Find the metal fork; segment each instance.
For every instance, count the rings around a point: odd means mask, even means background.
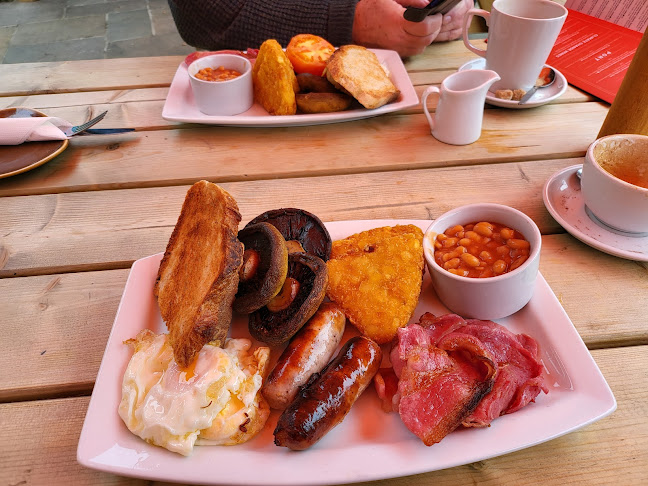
[[[91,120],[83,124],[76,126],[74,126],[64,131],[65,135],[69,137],[77,135],[83,132],[93,126],[99,122],[104,118],[108,111],[105,111],[99,115]]]

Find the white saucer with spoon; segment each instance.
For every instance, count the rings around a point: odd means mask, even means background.
[[[486,103],[495,106],[512,109],[524,109],[538,107],[553,101],[561,96],[567,89],[568,83],[564,75],[558,70],[546,64],[545,67],[551,69],[555,74],[554,82],[539,90],[526,102],[521,104],[516,100],[508,100],[497,98],[493,92],[488,92],[486,98]],[[458,70],[461,71],[471,69],[485,69],[485,59],[480,57],[464,63]]]

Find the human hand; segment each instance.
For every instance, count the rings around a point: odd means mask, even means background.
[[[413,6],[421,8],[428,4],[430,0],[360,0],[356,7],[352,32],[353,42],[368,47],[382,48],[395,50],[403,57],[419,54],[436,39],[442,27],[442,16],[438,14],[426,17],[422,22],[409,22],[403,18],[405,7],[400,2]]]
[[[457,39],[462,36],[463,24],[464,18],[469,9],[474,8],[475,4],[474,0],[462,0],[458,4],[443,17],[442,26],[440,31],[435,40],[438,42],[447,41]]]

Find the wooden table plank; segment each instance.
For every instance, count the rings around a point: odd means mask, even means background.
[[[548,213],[542,203],[541,192],[546,180],[556,171],[581,159],[568,159],[441,169],[374,173],[331,177],[268,180],[220,184],[237,199],[244,222],[267,210],[282,207],[300,207],[313,212],[326,221],[358,219],[432,219],[455,206],[476,202],[498,202],[515,206],[533,218],[545,234],[562,230]],[[0,277],[118,268],[125,268],[134,260],[163,250],[178,216],[188,185],[127,190],[97,191],[0,198]]]
[[[454,146],[441,143],[431,136],[427,122],[422,114],[383,116],[355,122],[309,127],[246,129],[231,127],[204,127],[192,129],[149,131],[106,136],[83,136],[72,139],[71,147],[55,159],[27,173],[0,180],[0,196],[165,185],[187,184],[202,178],[220,182],[262,179],[305,177],[426,168],[560,158],[581,157],[594,139],[608,109],[598,102],[543,106],[532,110],[486,110],[481,140],[466,146]],[[539,136],[537,127],[548,119],[553,121]]]
[[[3,324],[0,328],[0,341],[11,347],[12,353],[0,353],[0,368],[4,370],[0,379],[0,402],[86,394],[91,392],[122,294],[129,270],[64,274],[6,280],[0,280],[0,293],[3,303]],[[19,366],[15,361],[17,355],[21,357]]]
[[[184,60],[184,56],[162,56],[154,57],[111,59],[109,63],[104,60],[93,60],[35,63],[6,64],[0,72],[0,96],[30,96],[49,93],[62,93],[142,88],[169,86],[180,63]],[[405,60],[404,64],[409,71],[453,70],[476,56],[466,49],[461,41],[435,45],[422,54]]]
[[[111,59],[109,63],[102,59],[92,60],[34,63],[6,64],[0,72],[0,96],[25,96],[37,94],[77,92],[158,87],[169,86],[176,71],[185,56],[165,56],[157,57]]]
[[[91,392],[129,271],[125,270],[58,274],[0,280],[0,294],[6,308],[3,312],[3,324],[0,328],[0,342],[10,343],[11,353],[0,353],[0,370],[14,370],[16,355],[21,357],[20,373],[0,373],[0,401],[24,400]],[[540,270],[566,311],[583,340],[590,349],[648,343],[648,335],[645,323],[645,297],[648,286],[648,269],[639,264],[603,254],[584,245],[568,235],[551,235],[543,238]],[[623,292],[611,292],[610,288],[623,289]]]
[[[73,120],[77,118],[80,110],[92,105],[101,104],[108,104],[115,105],[147,101],[164,101],[168,95],[169,87],[126,89],[80,92],[49,94],[32,94],[21,96],[12,96],[0,97],[0,109],[16,107],[21,106],[40,110],[50,115],[55,116],[73,115]],[[115,117],[113,111],[109,109],[110,120],[114,122],[122,121]],[[67,107],[68,111],[61,111]],[[159,114],[161,118],[161,109]]]
[[[151,88],[65,93],[42,95],[35,95],[0,97],[0,109],[19,107],[25,107],[39,110],[51,116],[56,116],[75,123],[88,119],[90,106],[94,111],[105,110],[109,112],[100,126],[109,127],[128,127],[140,130],[191,127],[192,125],[163,120],[162,112],[169,88],[162,88]],[[410,73],[418,98],[430,84],[438,85],[443,79],[455,71],[429,71],[418,73]],[[578,103],[596,101],[596,98],[570,86],[564,95],[551,103],[553,104]],[[398,112],[398,114],[422,113],[421,104]],[[435,96],[428,99],[429,110],[435,110],[437,100]],[[485,109],[499,109],[486,103]]]
[[[648,361],[648,346],[597,350],[592,353],[617,398],[618,408],[612,415],[580,430],[544,444],[503,456],[455,468],[380,482],[362,483],[368,485],[388,484],[392,486],[417,485],[495,484],[511,486],[525,484],[557,485],[576,484],[608,485],[622,479],[623,484],[642,484],[648,482],[648,421],[644,420],[647,414],[648,388],[636,385],[643,382]],[[122,478],[85,469],[76,463],[76,447],[89,398],[72,398],[0,404],[0,455],[3,459],[3,466],[0,470],[0,484],[48,485],[54,477],[58,483],[103,485],[114,484],[142,485],[152,483],[139,480]]]
[[[114,59],[109,63],[98,60],[10,64],[5,66],[0,73],[0,108],[16,106],[28,106],[36,108],[30,104],[45,94],[49,96],[60,96],[64,94],[80,98],[78,92],[109,92],[118,87],[119,91],[168,87],[179,65],[183,60],[184,56],[163,56],[156,57]],[[424,53],[402,60],[415,86],[437,84],[465,63],[478,57],[466,49],[463,42],[459,41],[431,45]],[[580,101],[597,99],[571,87],[557,102],[565,102],[571,99]],[[484,47],[486,43],[482,40],[475,40],[474,45]],[[87,98],[85,105],[101,102]],[[29,79],[26,83],[22,81],[23,77]]]

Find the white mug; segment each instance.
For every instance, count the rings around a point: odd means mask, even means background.
[[[470,9],[464,18],[463,33],[464,43],[469,50],[486,59],[485,68],[497,72],[502,79],[493,85],[493,89],[521,89],[527,91],[533,87],[553,47],[567,16],[567,8],[550,0],[495,0],[490,12],[478,9]],[[484,17],[488,26],[487,50],[480,49],[471,44],[468,38],[468,29],[474,15]]]
[[[581,191],[586,208],[600,221],[615,230],[629,234],[634,233],[638,236],[644,236],[648,231],[648,136],[635,134],[617,134],[600,138],[590,145],[586,153],[581,180]]]
[[[432,135],[438,140],[445,143],[455,145],[464,145],[472,143],[480,138],[485,100],[489,87],[500,78],[494,71],[476,69],[457,72],[445,78],[441,84],[441,87],[431,86],[424,91],[421,101],[424,112],[430,126]],[[427,97],[433,93],[439,93],[439,98],[435,115],[430,114],[427,107]]]

